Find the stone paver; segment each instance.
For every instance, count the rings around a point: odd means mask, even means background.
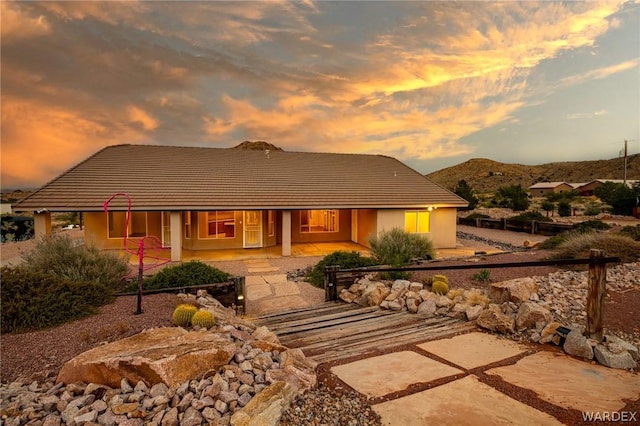
[[[433,341],[417,345],[421,349],[438,356],[466,369],[471,369],[486,365],[518,355],[526,351],[525,347],[512,341],[501,339],[497,337],[486,333],[475,332],[456,336],[451,338]]]
[[[623,399],[638,400],[640,396],[640,380],[638,376],[623,370],[612,369],[572,358],[564,354],[545,352],[539,352],[519,360],[515,365],[486,370],[486,373],[500,376],[505,381],[520,387],[532,390],[538,394],[540,398],[561,407],[567,407],[582,411],[618,411],[626,405]]]
[[[335,374],[342,380],[360,393],[372,397],[377,397],[406,389],[411,384],[424,383],[462,373],[460,370],[430,359],[415,352],[403,351],[361,360],[331,368],[331,372]]]
[[[556,419],[549,415],[513,399],[489,386],[480,382],[475,376],[471,375],[455,381],[421,392],[397,399],[374,405],[374,410],[382,417],[382,424],[394,426],[417,425],[467,425],[471,426],[482,425],[562,425]]]
[[[287,278],[286,274],[274,274],[272,275],[262,275],[262,277],[267,283],[271,284],[282,283],[287,282]]]
[[[294,282],[289,281],[286,281],[273,284],[272,287],[274,290],[276,296],[290,296],[299,295],[300,291],[298,285]]]
[[[285,297],[273,297],[267,298],[258,302],[259,306],[256,310],[261,314],[265,314],[284,310],[308,307],[309,303],[300,296],[289,296]]]

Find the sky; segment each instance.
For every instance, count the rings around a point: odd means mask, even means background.
[[[287,150],[391,155],[424,174],[478,157],[511,163],[536,164],[551,162],[617,158],[626,138],[630,154],[640,152],[640,1],[582,2],[486,1],[336,2],[310,1],[154,2],[1,2],[1,188],[36,188],[108,145],[149,144],[229,148],[247,140],[264,140]]]

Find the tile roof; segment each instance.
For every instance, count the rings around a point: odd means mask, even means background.
[[[141,145],[119,145],[105,148],[51,181],[15,206],[19,211],[45,209],[52,211],[99,211],[106,200],[115,193],[124,192],[132,198],[133,210],[211,210],[369,208],[422,207],[426,205],[460,207],[468,205],[465,200],[432,182],[425,177],[394,158],[376,155],[293,152],[238,150],[234,149]],[[126,201],[121,197],[114,200],[110,206],[117,209],[126,208]]]

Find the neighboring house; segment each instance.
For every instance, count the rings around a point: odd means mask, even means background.
[[[570,184],[563,182],[539,182],[529,187],[530,194],[535,197],[543,197],[551,193],[557,193],[561,192],[570,191],[574,189]]]
[[[451,248],[456,246],[456,208],[468,206],[465,200],[437,185],[396,159],[380,155],[337,154],[139,145],[121,145],[105,148],[51,181],[16,205],[13,210],[34,212],[36,235],[50,234],[52,212],[84,212],[85,240],[103,248],[122,248],[124,234],[134,241],[144,236],[155,235],[171,250],[172,260],[181,260],[183,251],[268,247],[281,245],[283,257],[291,254],[291,243],[351,241],[368,247],[368,236],[397,227],[428,236],[436,248]],[[116,193],[126,193],[132,200],[130,223],[125,231],[127,199],[119,196],[111,202],[108,214],[103,211],[103,203]]]
[[[621,179],[597,179],[582,185],[576,189],[581,196],[590,196],[594,195],[594,190],[598,187],[607,182],[622,184],[625,181]],[[629,187],[632,187],[635,183],[640,181],[636,180],[627,180],[626,182]]]
[[[0,203],[0,214],[4,215],[5,214],[11,214],[12,212],[12,204],[8,203]]]

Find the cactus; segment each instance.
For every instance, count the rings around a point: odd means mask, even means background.
[[[177,326],[187,326],[191,324],[191,320],[193,316],[198,310],[196,306],[188,304],[181,304],[176,307],[173,313],[172,319],[174,324]]]
[[[448,279],[445,275],[439,274],[433,276],[433,282],[439,281],[443,282],[448,285],[449,283]]]
[[[432,289],[433,292],[441,295],[445,295],[449,292],[449,288],[447,283],[443,281],[438,280],[433,282]]]
[[[212,312],[207,310],[198,310],[193,316],[190,323],[194,326],[204,327],[209,329],[215,325],[216,321],[214,316]]]

